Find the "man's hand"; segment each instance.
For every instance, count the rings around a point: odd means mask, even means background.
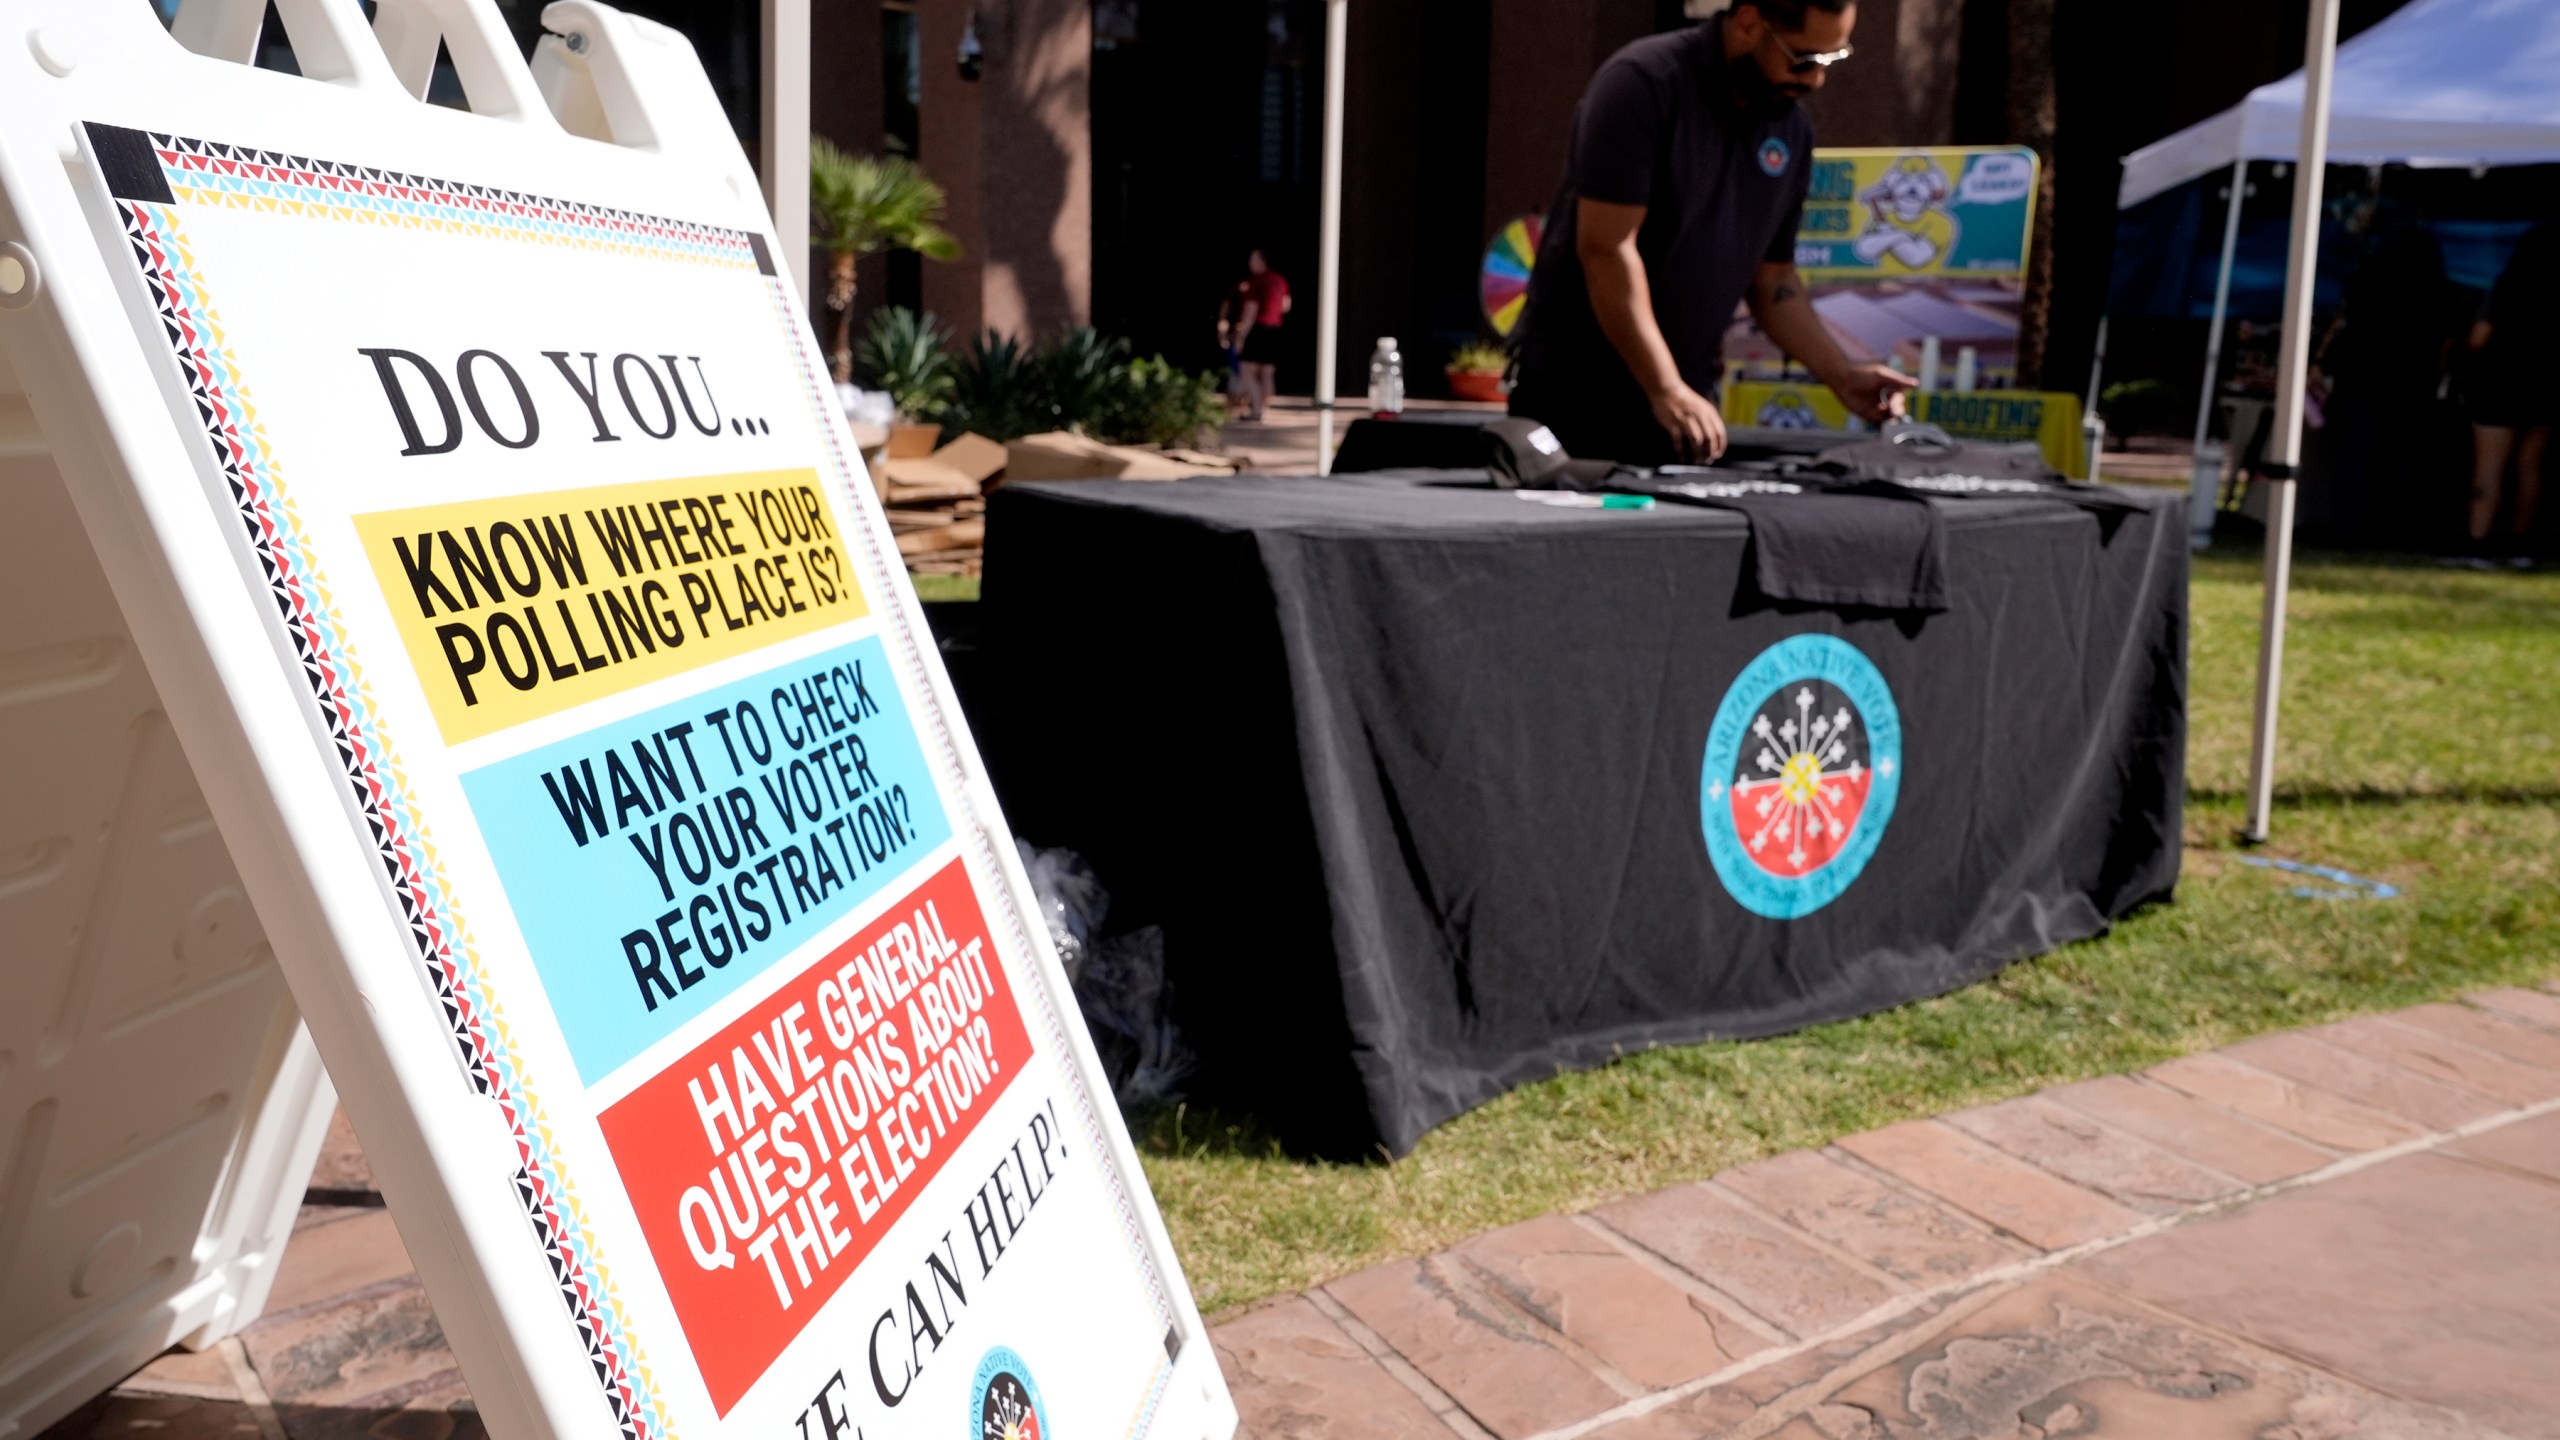
[[[1582,263],[1595,318],[1649,401],[1653,415],[1669,436],[1675,453],[1684,459],[1713,460],[1725,449],[1725,426],[1714,405],[1684,381],[1651,309],[1650,281],[1636,240],[1647,211],[1641,206],[1615,204],[1582,197],[1577,202],[1576,254]]]
[[[1904,395],[1918,386],[1916,379],[1884,365],[1853,366],[1832,383],[1832,388],[1850,412],[1872,425],[1904,414]]]
[[[1676,381],[1650,398],[1654,416],[1669,435],[1675,452],[1684,460],[1708,464],[1722,455],[1728,443],[1725,422],[1714,404],[1685,383]]]
[[[1853,365],[1815,311],[1806,283],[1791,263],[1764,263],[1757,272],[1746,298],[1753,316],[1763,332],[1834,391],[1852,414],[1874,425],[1903,413],[1902,396],[1918,382],[1882,365]]]

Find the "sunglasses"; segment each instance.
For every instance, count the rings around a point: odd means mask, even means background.
[[[1843,46],[1835,50],[1805,53],[1796,52],[1773,32],[1768,37],[1786,59],[1790,73],[1805,74],[1827,69],[1851,57],[1855,47]]]

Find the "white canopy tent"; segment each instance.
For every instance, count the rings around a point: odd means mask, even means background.
[[[2403,8],[2337,48],[2328,158],[2332,163],[2473,166],[2560,162],[2560,4],[2552,0],[2413,0]],[[2137,151],[2126,159],[2118,205],[2128,207],[2192,180],[2249,160],[2297,160],[2306,80],[2299,71],[2253,91],[2240,105]]]
[[[2560,161],[2560,33],[2560,4],[2552,0],[2415,0],[2335,51],[2327,157],[2333,163],[2466,167]],[[2301,156],[2305,71],[2251,91],[2240,105],[2137,151],[2125,160],[2118,207],[2129,208],[2204,175],[2228,169],[2227,211],[2195,433],[2199,494],[2210,493],[2203,466],[2217,463],[2207,450],[2213,403],[2211,378],[2218,370],[2249,162],[2296,160]]]
[[[2127,156],[2118,203],[2124,209],[2227,166],[2230,176],[2228,206],[2195,440],[2202,469],[2248,163],[2253,160],[2298,162],[2275,427],[2266,474],[2272,484],[2247,838],[2265,840],[2270,820],[2294,505],[2323,166],[2330,163],[2473,167],[2560,162],[2559,0],[2416,0],[2341,47],[2335,42],[2337,0],[2311,0],[2306,69],[2251,92],[2241,105]]]

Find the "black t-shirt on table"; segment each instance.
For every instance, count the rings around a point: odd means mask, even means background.
[[[1810,174],[1813,131],[1799,107],[1773,119],[1737,106],[1718,20],[1637,41],[1615,54],[1597,73],[1576,114],[1567,167],[1534,268],[1518,346],[1521,393],[1570,409],[1650,416],[1640,387],[1597,323],[1576,249],[1577,203],[1580,198],[1648,207],[1638,238],[1658,323],[1683,378],[1702,394],[1713,394],[1722,377],[1722,340],[1759,264],[1791,261]]]

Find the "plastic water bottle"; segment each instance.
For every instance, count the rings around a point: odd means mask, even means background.
[[[1392,417],[1401,415],[1405,393],[1403,365],[1396,339],[1390,336],[1378,339],[1370,364],[1369,398],[1372,412],[1378,417]]]

